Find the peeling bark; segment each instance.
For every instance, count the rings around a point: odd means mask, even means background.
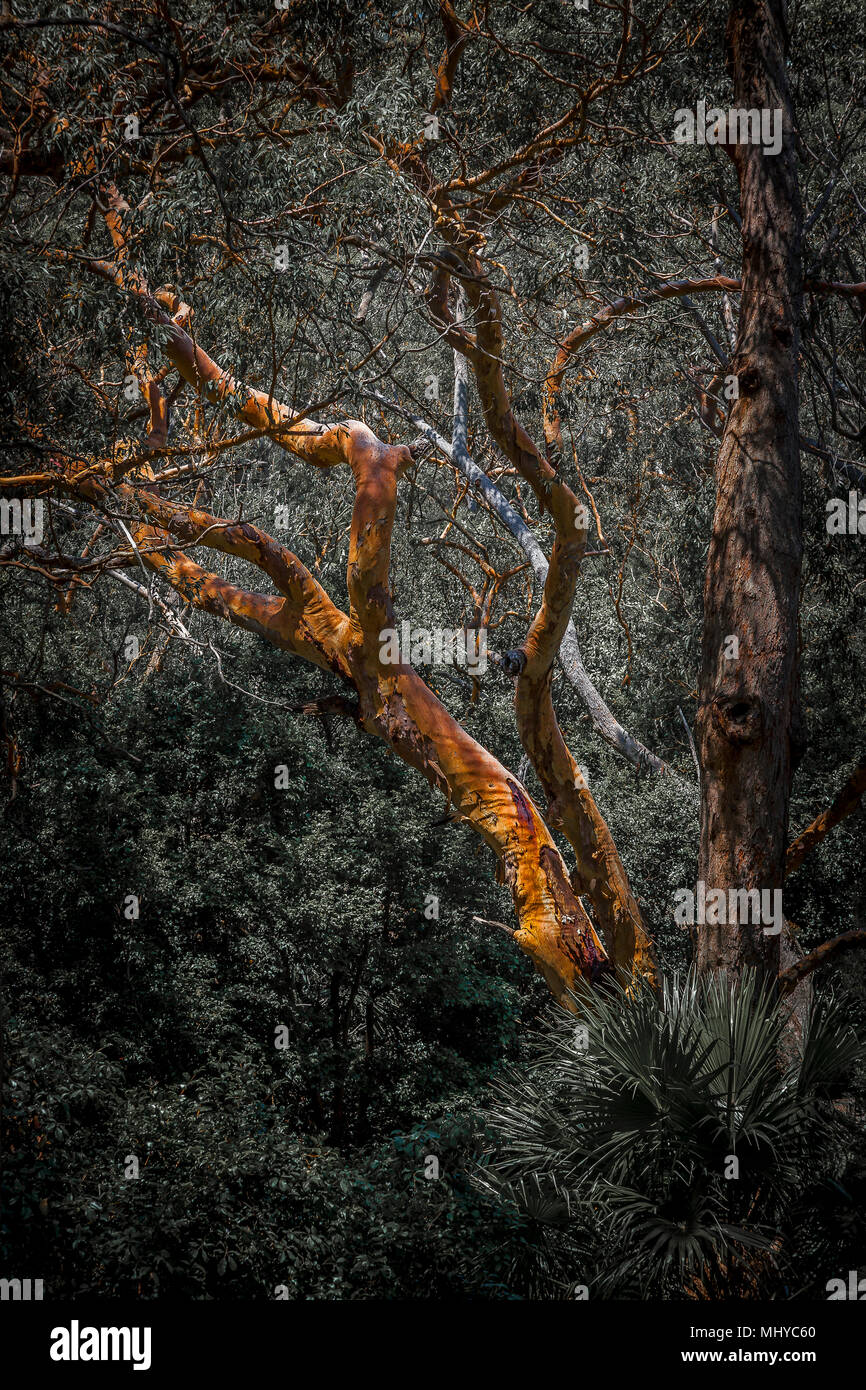
[[[552,667],[569,617],[587,532],[584,528],[565,542],[557,536],[545,585],[542,604],[523,648],[515,697],[518,731],[548,798],[547,823],[562,830],[576,854],[575,888],[590,898],[614,966],[629,976],[633,971],[655,985],[656,971],[652,948],[621,860],[609,830],[562,735],[552,701]]]
[[[613,966],[582,905],[545,821],[520,783],[453,719],[411,666],[383,664],[380,653],[383,631],[396,623],[389,582],[390,547],[399,478],[413,460],[410,449],[381,442],[363,422],[347,420],[328,426],[299,418],[281,404],[259,392],[245,393],[157,304],[177,314],[179,303],[165,291],[151,297],[140,285],[132,290],[151,316],[157,314],[171,329],[165,353],[183,377],[209,400],[231,399],[240,418],[270,434],[278,444],[317,467],[349,466],[355,480],[355,494],[347,574],[350,613],[342,613],[297,558],[255,525],[224,521],[120,482],[115,491],[144,514],[136,536],[144,564],[162,574],[189,602],[343,677],[357,692],[359,726],[380,739],[446,797],[453,816],[467,822],[495,852],[512,895],[519,925],[513,937],[542,973],[555,997],[568,1007],[569,993],[580,978],[595,982]],[[185,543],[202,545],[254,562],[280,590],[281,598],[250,592],[219,578],[164,542],[171,536]],[[64,481],[65,487],[97,502],[106,492],[106,484],[86,469]]]

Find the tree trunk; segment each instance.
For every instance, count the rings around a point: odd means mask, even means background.
[[[802,549],[801,486],[798,443],[798,344],[802,286],[801,247],[802,217],[794,150],[794,117],[785,67],[787,40],[785,8],[781,0],[736,0],[730,11],[727,36],[736,108],[781,113],[783,144],[775,156],[756,144],[728,144],[739,177],[743,251],[742,296],[733,367],[739,395],[732,403],[718,460],[716,506],[704,588],[704,622],[698,727],[702,767],[702,815],[699,874],[707,889],[781,890],[784,877],[789,797],[793,771],[801,749],[797,631]],[[736,974],[750,964],[775,977],[779,968],[780,938],[762,920],[698,926],[698,967],[703,971],[724,967]]]

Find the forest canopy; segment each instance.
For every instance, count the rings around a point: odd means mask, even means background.
[[[861,6],[738,0],[726,7],[625,0],[248,6],[132,0],[93,13],[79,5],[0,15],[0,224],[6,369],[0,382],[4,966],[4,1264],[52,1262],[61,1291],[189,1297],[562,1296],[589,1285],[623,1296],[803,1295],[849,1267],[863,1241],[862,1053],[866,889],[863,878],[866,230]],[[571,1137],[625,1131],[614,1017],[646,1054],[644,1148],[611,1152],[607,1173]],[[704,1145],[719,1104],[712,1068],[688,1071],[697,1036],[713,1051],[729,1020],[730,1048],[763,1058],[749,1084],[765,1130],[736,1104]],[[662,1261],[629,1263],[620,1249],[629,1220],[649,1243],[683,1220],[692,1234]],[[718,1175],[736,1131],[754,1177],[735,1211]],[[683,1087],[679,1168],[655,1146],[660,1115]],[[597,1011],[608,1031],[591,1078],[581,1057]],[[642,1182],[639,1217],[621,1195]]]

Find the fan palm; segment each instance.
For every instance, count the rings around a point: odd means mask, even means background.
[[[784,1214],[821,1175],[830,1178],[841,1172],[845,1142],[832,1093],[865,1055],[833,998],[817,998],[796,1055],[783,1047],[790,1011],[754,973],[735,982],[720,974],[702,978],[689,974],[664,980],[659,991],[619,984],[602,993],[575,996],[582,1022],[560,1013],[541,1038],[530,1071],[500,1081],[485,1120],[499,1141],[478,1181],[534,1227],[547,1247],[568,1248],[585,1274],[590,1266],[596,1291],[640,1294],[661,1290],[708,1296],[741,1295],[770,1287],[784,1253]]]

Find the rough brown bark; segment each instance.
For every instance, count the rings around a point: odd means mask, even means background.
[[[730,11],[727,34],[736,108],[782,110],[783,143],[775,157],[753,143],[727,146],[739,177],[743,248],[742,296],[733,366],[740,390],[728,417],[717,467],[717,498],[706,572],[698,731],[702,768],[702,814],[699,875],[709,889],[782,889],[790,786],[800,742],[798,685],[797,624],[802,548],[801,489],[798,438],[798,336],[802,288],[801,247],[802,217],[794,150],[794,117],[785,66],[787,39],[785,5],[779,0],[736,0]],[[778,975],[780,940],[759,922],[698,927],[698,967],[704,971],[724,966],[736,974],[750,964],[774,976]],[[737,638],[738,657],[726,656],[726,638]]]

